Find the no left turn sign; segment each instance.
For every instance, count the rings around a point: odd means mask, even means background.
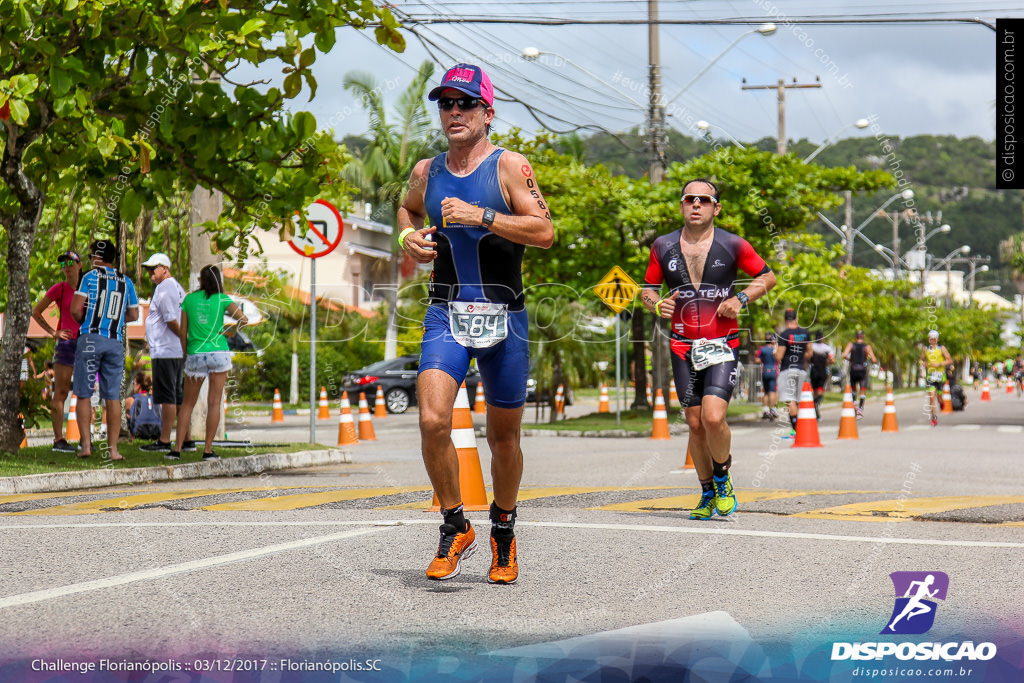
[[[297,211],[294,220],[296,224],[296,235],[288,242],[292,249],[301,255],[310,258],[316,258],[329,254],[340,244],[343,232],[343,222],[340,212],[330,203],[322,199],[318,199],[306,209],[306,230],[300,230],[301,214]]]

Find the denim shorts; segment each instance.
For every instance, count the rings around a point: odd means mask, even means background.
[[[188,355],[185,360],[184,371],[186,376],[197,379],[207,377],[210,373],[228,372],[232,367],[231,358],[233,354],[229,351],[218,351],[214,352],[206,352]]]
[[[95,334],[86,334],[78,337],[73,375],[73,390],[76,397],[83,398],[93,398],[95,378],[99,373],[99,398],[103,400],[119,400],[124,368],[124,347],[120,341]]]

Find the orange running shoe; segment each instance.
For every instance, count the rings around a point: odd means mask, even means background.
[[[440,540],[436,556],[431,562],[426,571],[427,578],[434,580],[445,580],[455,577],[460,573],[462,560],[472,555],[476,548],[475,532],[467,519],[467,529],[463,532],[457,532],[456,527],[449,524],[441,524],[440,529]]]
[[[516,542],[514,535],[509,542],[498,541],[493,535],[490,537],[493,557],[488,577],[489,583],[504,584],[510,584],[515,583],[518,577]]]

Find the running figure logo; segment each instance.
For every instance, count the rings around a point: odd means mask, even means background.
[[[937,605],[933,598],[945,600],[948,588],[949,578],[945,573],[937,571],[925,572],[891,572],[890,577],[893,582],[896,596],[894,608],[888,624],[880,634],[924,634],[933,626]]]

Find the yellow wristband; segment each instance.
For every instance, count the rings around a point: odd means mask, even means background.
[[[416,229],[410,226],[402,230],[398,239],[400,248],[404,248],[404,241],[407,236],[411,233],[416,232]]]
[[[660,305],[663,301],[659,299],[655,304],[654,308],[655,310],[656,315],[660,317],[661,316],[660,311]]]

